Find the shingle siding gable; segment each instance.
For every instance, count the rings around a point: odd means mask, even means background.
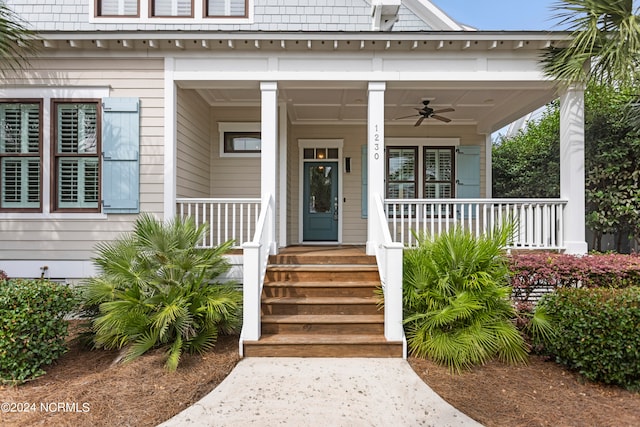
[[[181,22],[172,24],[170,19],[160,18],[144,23],[89,23],[89,3],[95,0],[7,0],[7,4],[37,31],[154,31],[158,30],[171,31],[346,31],[371,31],[371,5],[364,0],[254,0],[254,22],[247,24],[232,23],[228,24],[210,24],[200,19],[191,24]],[[400,20],[393,26],[393,31],[425,31],[431,29],[405,6],[401,6],[399,14]]]

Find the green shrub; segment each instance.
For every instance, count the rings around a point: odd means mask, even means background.
[[[577,371],[590,380],[619,385],[634,390],[640,390],[640,287],[632,287],[624,289],[561,289],[543,298],[541,304],[556,321],[557,337],[545,346],[548,352],[556,357],[557,361]]]
[[[0,281],[0,381],[5,382],[20,383],[44,374],[43,367],[52,363],[66,351],[67,322],[64,318],[75,306],[76,302],[73,290],[67,286],[43,280],[14,280]]]
[[[440,235],[433,240],[421,239],[418,248],[405,251],[403,284],[404,292],[405,321],[410,352],[417,357],[428,357],[458,372],[477,364],[481,364],[495,356],[506,362],[514,363],[526,361],[527,353],[524,341],[512,321],[516,314],[509,298],[512,289],[508,286],[508,272],[503,250],[512,230],[508,228],[486,236],[477,238],[467,231],[456,229]]]
[[[192,219],[179,219],[166,223],[157,220],[150,215],[142,215],[137,219],[133,232],[125,235],[113,242],[99,245],[95,262],[101,271],[100,275],[89,280],[83,287],[83,302],[91,320],[94,345],[99,348],[124,349],[124,361],[132,360],[153,348],[161,347],[167,349],[165,368],[172,370],[177,369],[182,352],[202,352],[214,347],[219,329],[232,330],[239,325],[242,294],[231,285],[216,283],[215,279],[230,267],[223,256],[231,248],[231,241],[212,249],[200,249],[196,247],[207,231],[206,226],[197,227]]]

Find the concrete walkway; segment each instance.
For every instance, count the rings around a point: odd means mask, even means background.
[[[221,384],[201,400],[166,422],[162,426],[294,426],[347,426],[351,427],[364,426],[481,426],[476,422],[458,411],[442,399],[417,376],[405,359],[331,358],[246,358],[241,361]]]

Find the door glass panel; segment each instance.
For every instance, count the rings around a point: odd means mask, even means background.
[[[309,213],[326,213],[331,211],[332,203],[331,197],[332,189],[332,166],[310,166],[310,188]]]

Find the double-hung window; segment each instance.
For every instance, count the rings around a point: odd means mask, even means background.
[[[436,148],[424,147],[423,161],[424,163],[424,198],[454,198],[454,152],[453,148]]]
[[[139,16],[139,0],[97,0],[97,16],[125,16],[132,17]]]
[[[206,17],[247,17],[247,0],[206,0]]]
[[[53,200],[53,211],[78,210],[94,212],[100,212],[100,141],[99,102],[53,102],[54,136],[52,140]]]
[[[193,0],[152,0],[151,5],[151,16],[158,17],[193,17]]]
[[[417,170],[418,164],[417,153],[417,147],[389,147],[387,150],[387,198],[404,199],[416,198],[417,194]]]
[[[41,211],[41,186],[42,138],[41,127],[42,105],[40,101],[22,101],[20,102],[0,102],[0,210],[14,210]]]

